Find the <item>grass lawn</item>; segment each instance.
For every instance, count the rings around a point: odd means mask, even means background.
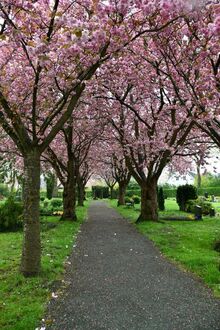
[[[158,246],[162,253],[179,265],[181,268],[194,273],[204,280],[204,281],[213,291],[216,296],[220,297],[220,254],[213,250],[213,243],[216,239],[220,239],[220,217],[218,216],[214,218],[206,217],[205,216],[203,221],[162,221],[157,223],[151,222],[143,223],[135,225],[139,231],[151,239]],[[137,219],[140,207],[138,206],[133,209],[125,207],[117,207],[117,201],[114,200],[110,202],[111,206],[116,208],[120,214],[133,222]],[[160,213],[163,215],[184,214],[178,211],[178,206],[174,200],[166,200],[166,211]],[[216,202],[212,205],[216,206]]]
[[[0,267],[0,330],[34,330],[37,326],[38,322],[42,318],[46,304],[52,293],[54,283],[62,279],[64,268],[65,259],[70,253],[77,233],[81,224],[86,217],[88,203],[86,207],[77,207],[78,223],[59,221],[59,217],[42,217],[42,270],[40,275],[35,278],[24,278],[19,272],[19,268],[22,240],[22,232],[0,233],[0,244],[1,248]]]

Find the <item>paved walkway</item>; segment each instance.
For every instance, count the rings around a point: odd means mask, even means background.
[[[111,209],[101,202],[93,202],[89,210],[89,220],[83,224],[74,252],[70,259],[71,264],[68,268],[65,281],[69,283],[63,295],[51,301],[47,318],[54,319],[54,323],[46,329],[67,330],[99,330],[103,329],[116,330],[154,330],[206,330],[213,329],[220,330],[220,301],[212,298],[209,291],[198,281],[181,271],[164,259],[150,241],[137,232],[135,228],[121,217],[115,210]]]

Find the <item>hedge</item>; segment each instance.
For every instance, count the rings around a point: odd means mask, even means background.
[[[209,196],[211,195],[220,196],[220,187],[209,187],[205,188],[199,188],[198,191],[198,195],[203,196],[205,196],[203,195],[207,192]]]
[[[135,189],[130,190],[130,189],[126,191],[126,196],[131,197],[134,195],[139,196],[140,198],[141,194],[141,190],[139,189],[133,190]]]
[[[220,196],[220,187],[209,187],[205,188],[201,188],[197,189],[199,197],[200,196],[204,196],[204,195],[206,191],[211,197],[211,195]],[[163,189],[164,195],[167,198],[176,198],[176,190],[178,189]],[[131,197],[134,195],[141,196],[141,190],[139,189],[128,189],[126,192],[126,196]],[[92,192],[90,191],[88,191],[86,192],[87,198],[92,197]]]
[[[205,192],[207,192],[209,196],[213,195],[218,196],[220,196],[220,187],[208,187],[206,188],[201,188],[197,189],[199,197],[200,196],[204,196]],[[164,195],[167,198],[176,198],[176,193],[177,189],[163,189]],[[126,193],[126,196],[131,197],[132,195],[136,195],[140,196],[141,194],[141,193],[140,189],[132,190],[128,189]]]
[[[207,192],[209,196],[213,195],[218,196],[220,196],[220,187],[208,187],[206,188],[201,188],[197,189],[199,197],[200,196],[205,196],[203,195]],[[167,197],[171,198],[175,198],[176,196],[176,189],[164,189],[164,195]]]

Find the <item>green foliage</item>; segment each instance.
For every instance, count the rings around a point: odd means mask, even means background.
[[[134,204],[140,204],[141,200],[141,198],[139,196],[135,195],[134,194],[131,198],[134,202]]]
[[[8,197],[10,193],[8,186],[6,184],[0,183],[0,197]]]
[[[131,197],[134,195],[141,197],[139,196],[141,196],[141,192],[140,188],[136,190],[135,189],[133,190],[128,190],[130,189],[126,190],[126,196]]]
[[[211,195],[220,196],[220,186],[212,186],[210,187],[198,188],[197,191],[199,196],[205,196],[203,195],[207,192],[209,196]],[[176,193],[177,189],[175,188],[173,189],[164,189],[164,194],[165,198],[172,198],[176,197]]]
[[[160,211],[164,211],[165,209],[165,201],[164,197],[163,188],[161,187],[159,187],[158,194],[158,207]]]
[[[201,188],[214,187],[220,187],[220,175],[218,174],[219,175],[214,175],[210,173],[207,173],[201,176]],[[195,184],[197,187],[198,180],[197,175],[195,178]]]
[[[109,188],[105,186],[92,186],[92,195],[94,199],[98,199],[107,198],[109,197]]]
[[[130,197],[125,197],[125,203],[129,203],[133,204],[134,202],[134,200]]]
[[[199,206],[202,208],[202,214],[207,215],[209,215],[213,207],[211,203],[206,201],[202,198],[201,197],[195,200],[188,200],[186,204],[186,211],[189,212],[194,213],[195,207],[196,206],[198,205]]]
[[[204,196],[206,192],[207,192],[209,196],[211,195],[220,196],[220,186],[216,187],[212,187],[200,188],[198,190],[198,195],[203,196]]]
[[[53,195],[54,188],[55,186],[56,178],[54,174],[55,173],[49,172],[48,172],[45,177],[46,183],[47,193],[47,197],[48,199],[52,199]]]
[[[62,199],[58,198],[52,198],[50,202],[51,206],[54,208],[62,208],[63,204],[63,203]]]
[[[130,181],[127,187],[127,190],[140,190],[140,188],[139,184],[135,181]]]
[[[22,219],[23,207],[21,203],[15,201],[13,197],[14,196],[10,196],[4,203],[0,205],[0,231],[5,231],[16,230],[22,227]]]
[[[179,186],[177,189],[176,198],[176,200],[179,206],[181,212],[186,210],[186,202],[191,199],[197,199],[197,191],[195,186],[186,184],[186,185]]]
[[[164,193],[164,197],[165,199],[168,198],[175,198],[176,196],[176,194],[177,188],[170,188],[172,189],[163,188]]]
[[[53,198],[50,200],[46,199],[42,202],[40,204],[40,213],[41,215],[45,215],[50,216],[48,215],[53,215],[53,213],[58,211],[62,211],[63,205],[63,200],[60,198]]]

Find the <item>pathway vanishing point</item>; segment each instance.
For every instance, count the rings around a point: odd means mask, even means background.
[[[62,294],[58,298],[52,299],[49,305],[46,319],[52,319],[53,323],[45,329],[60,330],[155,330],[220,330],[220,300],[213,298],[207,288],[192,276],[183,272],[166,260],[147,238],[138,233],[136,229],[119,215],[115,210],[110,208],[103,202],[96,201],[91,204],[89,211],[89,219],[83,224],[77,240],[77,245],[69,261],[72,263],[68,265],[65,281],[68,285]]]

